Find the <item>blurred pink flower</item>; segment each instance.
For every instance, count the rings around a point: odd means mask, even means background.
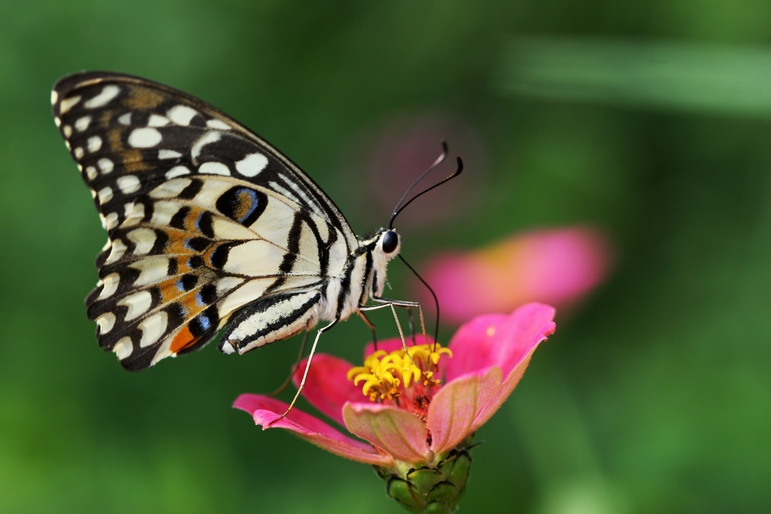
[[[329,355],[316,354],[302,395],[317,409],[365,442],[353,438],[319,419],[296,408],[283,419],[278,419],[287,407],[286,403],[264,395],[242,394],[233,405],[249,413],[257,424],[266,428],[283,428],[334,454],[385,469],[398,469],[401,463],[435,465],[489,419],[509,396],[522,376],[536,347],[555,330],[553,307],[533,303],[518,308],[511,315],[491,314],[480,316],[463,325],[454,336],[447,348],[432,344],[408,346],[409,356],[405,356],[399,339],[378,343],[377,353],[369,346],[364,366],[354,368],[345,361]],[[304,362],[295,376],[296,383],[304,367]]]
[[[363,202],[358,206],[361,211],[357,217],[363,224],[378,226],[384,222],[384,215],[392,211],[398,199],[428,166],[435,161],[441,151],[441,140],[447,140],[450,153],[446,163],[421,185],[415,193],[439,180],[455,169],[455,155],[461,156],[467,170],[473,170],[473,180],[465,177],[450,181],[410,206],[399,221],[399,229],[405,233],[463,216],[456,206],[462,204],[465,209],[472,209],[478,202],[488,174],[487,158],[484,147],[472,123],[457,114],[442,112],[425,112],[394,116],[382,121],[356,138],[347,154],[350,160],[349,168],[355,175],[356,195],[352,189],[353,199],[359,199]],[[367,187],[366,194],[362,194],[361,187]]]
[[[564,307],[581,298],[602,282],[608,272],[610,261],[610,248],[600,232],[590,227],[578,226],[566,228],[533,231],[515,235],[482,249],[463,252],[441,253],[422,265],[424,277],[437,294],[440,303],[442,320],[455,323],[486,312],[507,311],[523,303],[536,301]],[[422,286],[416,285],[416,294],[426,306],[433,303]]]

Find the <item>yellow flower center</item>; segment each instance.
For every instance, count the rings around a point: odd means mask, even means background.
[[[452,352],[438,343],[410,346],[388,353],[383,350],[376,351],[365,359],[364,365],[351,368],[346,377],[357,385],[363,383],[361,392],[374,402],[391,404],[410,409],[419,416],[424,417],[434,390],[442,382],[435,376],[441,355],[446,354],[452,358]]]

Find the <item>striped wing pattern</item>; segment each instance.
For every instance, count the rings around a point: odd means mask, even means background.
[[[96,260],[100,280],[86,300],[88,317],[96,321],[98,343],[105,349],[116,353],[125,369],[143,369],[166,357],[188,352],[208,342],[229,320],[234,322],[220,345],[239,346],[238,311],[250,304],[250,314],[261,313],[262,327],[249,326],[249,333],[259,332],[261,344],[291,336],[316,323],[318,305],[329,278],[342,275],[348,257],[358,244],[344,217],[322,190],[290,160],[235,120],[197,98],[145,79],[109,73],[91,72],[68,76],[57,83],[51,96],[56,123],[94,199],[109,240]]]

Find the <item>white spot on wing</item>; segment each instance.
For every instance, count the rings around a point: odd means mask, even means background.
[[[156,240],[156,234],[152,229],[146,228],[138,228],[128,233],[127,238],[135,244],[134,253],[136,255],[143,255],[148,253],[152,248]]]
[[[97,163],[97,165],[102,173],[107,174],[113,171],[114,167],[113,162],[109,159],[105,158],[101,158]]]
[[[161,159],[172,159],[181,157],[181,153],[173,150],[163,149],[159,149],[158,154],[158,158]]]
[[[62,129],[64,136],[68,138],[72,136],[73,132],[72,127],[69,125],[65,125]]]
[[[68,112],[72,107],[79,103],[82,98],[81,96],[74,96],[69,98],[64,98],[59,105],[59,110],[60,114],[64,114]]]
[[[140,187],[140,182],[138,178],[134,175],[125,175],[117,178],[117,184],[121,191],[125,194],[130,194],[136,192]]]
[[[206,122],[206,125],[210,128],[221,130],[230,130],[232,127],[226,123],[218,119],[211,119]]]
[[[173,180],[169,180],[152,190],[149,195],[154,198],[159,198],[176,197],[187,187],[193,182],[188,178],[174,178]]]
[[[113,273],[108,275],[103,279],[101,280],[103,288],[99,295],[97,299],[102,300],[108,298],[114,294],[117,289],[120,282],[120,278],[117,273]]]
[[[76,159],[81,159],[84,155],[85,152],[84,151],[82,147],[76,147],[73,151],[73,153]]]
[[[169,119],[165,117],[155,114],[151,114],[147,125],[150,127],[159,127],[164,126],[169,124]]]
[[[191,149],[191,156],[194,160],[198,158],[203,147],[203,146],[219,141],[222,137],[222,133],[217,131],[211,131],[206,133],[200,138],[195,142]]]
[[[118,358],[122,360],[130,356],[133,350],[133,345],[130,337],[126,336],[119,340],[114,346],[112,350]]]
[[[127,112],[119,117],[118,120],[119,123],[125,126],[129,126],[131,123],[131,118],[132,114],[131,112]]]
[[[128,141],[129,145],[135,148],[150,148],[155,146],[162,141],[162,135],[157,129],[148,127],[141,127],[133,130],[129,136]]]
[[[95,321],[98,325],[100,334],[106,334],[110,332],[114,326],[116,320],[116,316],[111,312],[107,312],[97,317]]]
[[[128,307],[128,311],[125,318],[125,321],[130,321],[140,316],[149,310],[152,304],[152,294],[148,291],[141,291],[123,298],[116,303],[116,304]]]
[[[230,175],[230,171],[226,165],[222,163],[218,162],[204,162],[199,168],[199,173],[204,174],[212,174],[228,176]]]
[[[183,105],[178,105],[168,110],[167,115],[171,121],[178,125],[186,126],[190,124],[190,121],[199,113],[197,111],[187,106]]]
[[[92,117],[90,116],[84,116],[76,120],[76,121],[74,125],[76,130],[80,132],[82,132],[86,130],[90,124]]]
[[[85,102],[84,107],[90,109],[102,107],[106,105],[118,95],[120,91],[119,87],[115,85],[106,85],[98,95]]]
[[[166,278],[168,274],[168,264],[169,262],[167,257],[154,257],[143,259],[130,264],[129,267],[139,270],[140,274],[134,282],[134,286],[141,286],[155,284]]]
[[[118,219],[119,217],[117,213],[116,212],[112,212],[105,216],[106,227],[106,230],[110,230],[116,227],[118,223]]]
[[[130,202],[124,205],[124,219],[122,226],[126,227],[135,226],[143,220],[145,216],[145,206],[141,203]]]
[[[93,166],[89,166],[85,168],[86,173],[89,179],[90,180],[94,180],[98,175],[98,174],[95,167]]]
[[[118,261],[124,255],[127,248],[121,239],[116,239],[113,244],[112,249],[108,257],[105,262],[105,264],[111,264]]]
[[[245,158],[235,163],[236,170],[241,174],[248,177],[254,177],[266,168],[268,161],[267,157],[259,153],[255,153],[246,156]]]
[[[171,179],[177,177],[190,174],[190,170],[183,166],[176,166],[168,171],[167,171],[165,175],[167,179]]]
[[[51,93],[50,100],[51,98],[51,103],[52,105],[56,103],[58,99],[58,94],[56,90],[52,90]]]
[[[138,327],[142,332],[142,336],[140,340],[140,347],[146,347],[156,343],[161,336],[165,333],[168,322],[168,314],[164,311],[160,311],[139,323]]]
[[[105,187],[98,192],[98,196],[100,204],[104,204],[112,199],[113,195],[113,191],[111,187]]]
[[[102,139],[98,136],[93,136],[88,139],[87,144],[88,152],[93,153],[97,151],[101,148],[102,144]]]
[[[183,207],[180,203],[169,201],[163,201],[159,202],[156,202],[153,211],[151,223],[158,226],[165,226],[170,224],[171,220],[179,211]]]

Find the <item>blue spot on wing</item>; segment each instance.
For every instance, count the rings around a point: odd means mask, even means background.
[[[209,329],[211,326],[211,321],[208,316],[202,313],[198,317],[198,322],[200,326],[204,331]]]

